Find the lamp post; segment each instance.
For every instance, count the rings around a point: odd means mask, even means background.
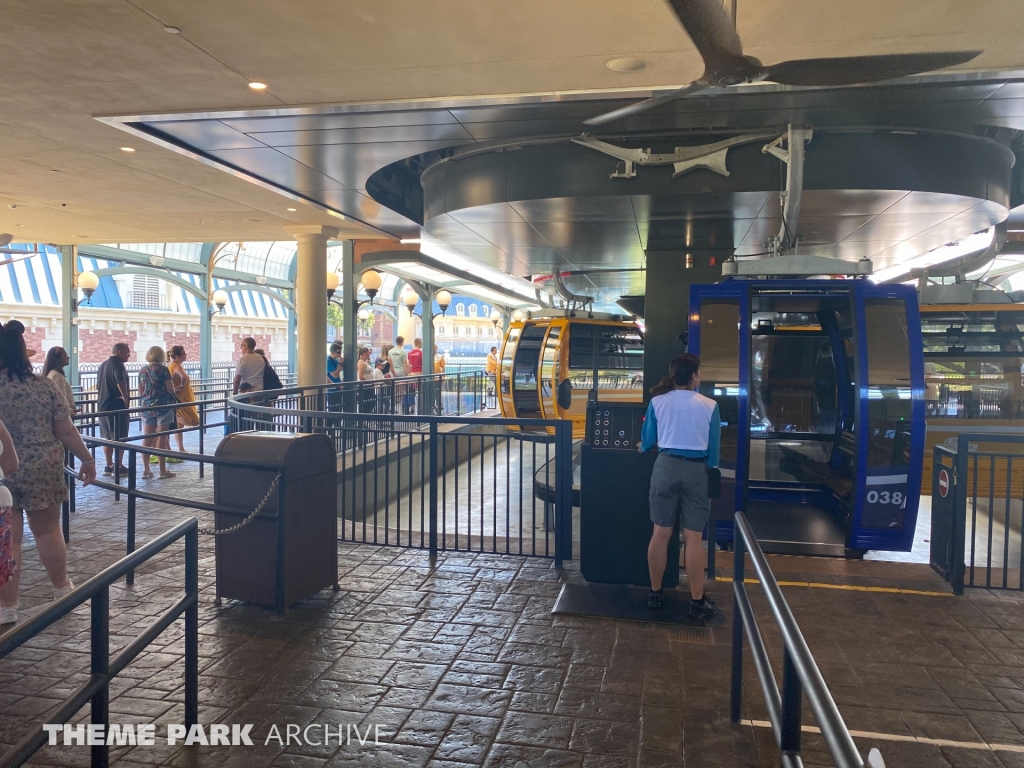
[[[326,287],[327,301],[330,301],[333,297],[340,283],[340,277],[336,272],[330,271],[326,273]]]
[[[379,273],[371,269],[362,273],[361,278],[361,283],[364,291],[369,297],[372,306],[374,299],[382,284],[382,279]]]
[[[222,289],[218,289],[213,293],[211,298],[212,304],[216,306],[216,311],[212,305],[210,311],[211,315],[218,311],[223,315],[225,312],[225,307],[229,299],[228,293]]]
[[[524,314],[521,310],[517,309],[512,312],[511,317],[511,321],[516,323],[523,322],[525,318]]]
[[[382,284],[382,278],[380,274],[373,270],[368,270],[361,275],[360,282],[364,291],[369,297],[369,301],[356,301],[356,306],[360,307],[368,303],[372,305],[376,295]],[[328,272],[326,276],[326,281],[327,301],[330,302],[334,299],[335,294],[340,284],[340,276],[335,272]]]
[[[414,314],[414,309],[419,301],[419,297],[414,290],[407,290],[402,297],[402,302],[408,310],[411,318]]]
[[[442,313],[444,317],[451,303],[452,297],[449,291],[442,289],[436,294],[435,299]]]
[[[82,291],[86,298],[87,303],[91,305],[91,298],[93,294],[98,287],[99,283],[99,279],[97,275],[89,270],[78,275],[78,286]]]

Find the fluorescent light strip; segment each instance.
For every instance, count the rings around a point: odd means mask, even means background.
[[[994,236],[994,229],[990,228],[984,232],[971,235],[962,239],[954,246],[941,246],[918,256],[906,260],[899,264],[888,267],[874,273],[869,279],[877,283],[909,273],[914,269],[928,267],[937,266],[972,252],[986,247],[991,243]]]

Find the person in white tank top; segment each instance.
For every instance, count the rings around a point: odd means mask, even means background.
[[[659,454],[652,472],[649,499],[653,531],[648,550],[648,561],[651,586],[648,598],[648,608],[661,609],[663,602],[662,583],[667,562],[667,550],[677,518],[681,515],[685,543],[684,562],[692,598],[689,611],[690,617],[708,619],[718,610],[704,593],[705,559],[702,543],[703,532],[710,515],[710,500],[708,496],[708,468],[717,467],[719,462],[721,421],[717,402],[696,392],[700,383],[700,359],[693,355],[685,354],[671,361],[669,375],[654,387],[642,430],[638,450],[642,453],[657,447]]]

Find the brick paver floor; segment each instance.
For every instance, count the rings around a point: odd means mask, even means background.
[[[297,605],[283,618],[264,608],[235,603],[213,606],[214,544],[204,537],[200,550],[200,722],[253,724],[251,747],[166,745],[164,725],[183,721],[182,633],[179,621],[112,684],[112,722],[159,723],[157,746],[113,747],[114,765],[131,766],[335,766],[541,768],[633,768],[663,766],[774,766],[779,760],[769,729],[728,724],[730,584],[721,581],[712,588],[724,610],[712,623],[713,644],[697,643],[674,626],[550,615],[562,581],[580,578],[570,563],[561,573],[546,559],[448,552],[432,563],[424,551],[339,543],[341,593],[325,591]],[[964,598],[919,592],[948,592],[926,566],[781,557],[771,559],[795,613],[850,728],[889,736],[857,738],[860,747],[880,746],[889,766],[1024,766],[1024,601],[1019,594],[976,591]],[[89,638],[88,608],[83,607],[0,663],[0,745],[12,745],[87,677]],[[133,587],[117,585],[111,604],[115,649],[125,644],[182,593],[182,549],[178,547],[139,570]],[[117,560],[123,554],[125,502],[93,489],[80,494],[69,551],[69,572],[81,580]],[[266,742],[269,733],[312,724],[310,740],[322,740],[322,728],[380,726],[380,743],[360,745],[352,730],[346,745]],[[139,504],[139,544],[190,515],[179,508],[145,502]],[[30,612],[49,600],[49,587],[29,539],[23,602]],[[44,747],[33,760],[34,765],[88,766],[88,747]],[[757,721],[767,718],[748,654],[745,670],[745,719]],[[754,585],[749,586],[775,666],[780,669],[781,643]],[[205,487],[188,467],[159,488],[201,498]],[[829,764],[820,737],[805,733],[805,765]],[[720,555],[720,575],[729,575],[730,558]],[[866,591],[866,587],[903,588],[901,592]]]

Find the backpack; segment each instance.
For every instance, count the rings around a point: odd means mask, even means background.
[[[280,379],[265,357],[264,358],[265,367],[263,373],[263,390],[283,389],[283,385]]]

